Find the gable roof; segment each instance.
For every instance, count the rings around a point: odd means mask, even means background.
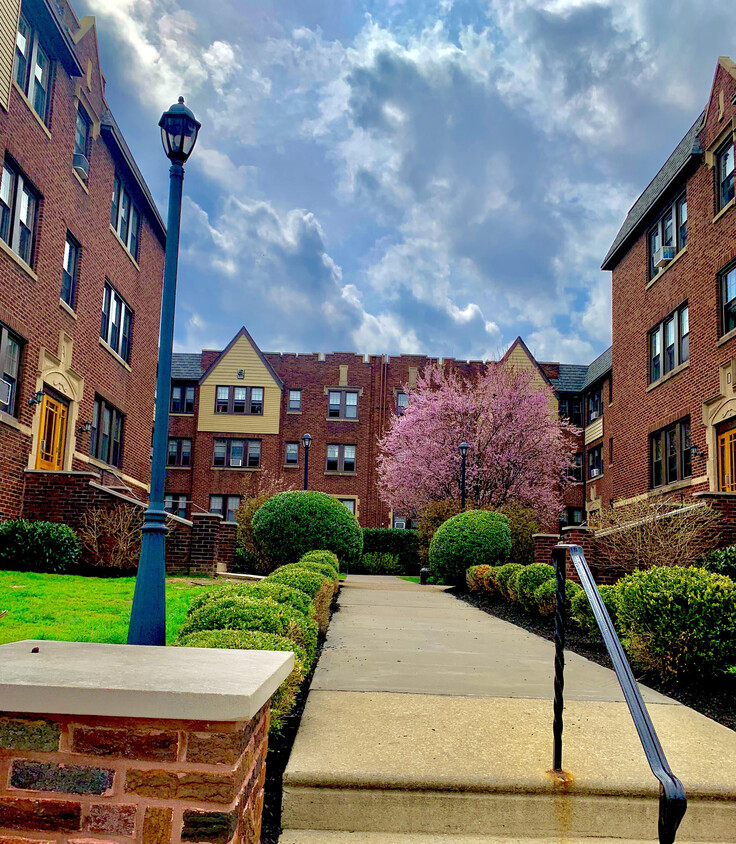
[[[521,336],[517,336],[501,359],[501,363],[506,361],[516,347],[521,347],[526,355],[534,365],[546,384],[552,386],[550,379],[544,371],[534,356],[530,351],[524,342]]]
[[[653,179],[633,205],[612,244],[601,266],[601,270],[611,270],[617,262],[615,259],[620,251],[639,230],[649,213],[660,199],[679,177],[692,160],[703,153],[697,137],[705,115],[704,110],[699,116]]]
[[[612,369],[612,347],[609,347],[597,358],[589,365],[586,378],[582,386],[583,391],[588,388]]]
[[[172,379],[183,380],[192,380],[199,381],[202,375],[201,358],[201,353],[192,354],[190,353],[174,353],[172,356]]]
[[[559,364],[559,374],[558,378],[550,379],[552,384],[558,392],[580,392],[583,388],[589,367],[587,365]]]
[[[56,56],[70,76],[84,76],[84,71],[74,48],[74,43],[68,30],[63,21],[62,12],[53,0],[26,0],[26,4],[34,17],[45,23],[44,33],[50,41]]]
[[[204,382],[208,376],[217,365],[241,337],[245,337],[250,344],[265,367],[279,388],[283,391],[284,387],[282,379],[280,378],[271,364],[264,355],[251,336],[244,325],[235,335],[227,346],[215,359],[199,379],[200,385]]]

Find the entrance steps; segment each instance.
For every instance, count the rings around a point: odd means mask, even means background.
[[[551,700],[327,691],[312,690],[284,778],[281,844],[430,844],[559,844],[588,844],[614,841],[651,842],[657,839],[658,784],[648,767],[626,705],[620,701],[570,700],[565,708],[564,778],[551,773],[552,707]],[[690,804],[677,836],[677,842],[736,842],[736,733],[683,706],[664,699],[648,708],[672,768],[685,786]]]

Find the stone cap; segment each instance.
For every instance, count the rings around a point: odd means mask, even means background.
[[[294,653],[282,652],[84,643],[41,640],[25,640],[0,646],[0,702],[3,710],[17,712],[214,721],[238,721],[252,718],[270,698],[294,667]]]

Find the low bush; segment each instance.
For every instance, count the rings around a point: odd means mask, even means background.
[[[507,600],[512,600],[508,588],[508,582],[512,575],[524,567],[517,563],[508,563],[496,569],[496,586],[499,593]]]
[[[557,589],[556,578],[553,578],[544,582],[535,590],[534,595],[536,606],[536,610],[543,618],[549,618],[555,615],[556,609],[556,593]],[[565,607],[568,617],[571,612],[571,608],[572,602],[576,595],[582,591],[581,586],[570,580],[566,580],[565,583],[566,594]]]
[[[286,491],[272,496],[256,512],[252,518],[254,540],[271,562],[279,566],[297,562],[306,552],[313,550],[328,550],[334,552],[339,560],[349,565],[359,561],[363,548],[363,534],[355,516],[335,498],[322,492],[312,491]]]
[[[253,552],[244,547],[236,547],[234,553],[233,560],[229,568],[230,571],[240,574],[260,574],[262,569],[258,556]]]
[[[226,583],[205,591],[192,601],[187,614],[190,615],[202,606],[226,596],[233,596],[256,598],[267,598],[273,600],[277,603],[290,605],[307,617],[313,619],[315,612],[312,602],[308,595],[301,591],[283,584],[263,580],[257,582],[238,584]]]
[[[498,575],[502,567],[489,566],[483,577],[483,586],[486,592],[492,595],[499,593],[498,580]]]
[[[295,667],[271,698],[271,716],[269,732],[278,733],[282,729],[285,717],[290,713],[294,706],[300,685],[308,674],[309,660],[304,649],[285,637],[268,633],[239,630],[208,630],[181,636],[175,642],[176,646],[187,647],[258,650],[293,652],[295,656]]]
[[[508,560],[511,544],[508,519],[501,514],[477,510],[460,513],[447,521],[438,528],[431,541],[429,555],[429,565],[433,574],[438,580],[464,586],[466,569],[479,564],[498,565]]]
[[[587,636],[595,638],[600,636],[600,632],[587,596],[581,587],[571,603],[571,612],[573,619]],[[619,631],[618,616],[618,595],[617,586],[601,585],[598,590],[615,628]]]
[[[514,603],[519,603],[518,584],[518,579],[525,567],[518,564],[513,565],[520,565],[520,569],[515,569],[508,578],[506,582],[506,590],[505,590],[508,600]]]
[[[21,519],[0,522],[0,569],[15,571],[62,574],[67,573],[76,573],[79,567],[81,550],[80,542],[74,530],[65,524],[42,521],[32,521]]]
[[[267,577],[266,582],[281,583],[301,591],[310,597],[314,605],[315,617],[320,632],[325,633],[329,625],[330,615],[330,609],[334,595],[335,587],[334,579],[320,571],[297,564],[292,564],[277,569]]]
[[[508,561],[525,565],[533,564],[535,553],[533,535],[540,532],[540,524],[536,513],[531,509],[515,503],[510,503],[501,507],[497,510],[508,518],[511,538],[511,549]]]
[[[700,568],[670,567],[654,567],[645,571],[638,571],[626,576],[617,584],[619,620],[633,656],[645,667],[652,669],[665,679],[692,679],[711,675],[736,664],[736,583],[729,578]]]
[[[724,548],[712,551],[702,557],[699,562],[699,565],[709,571],[726,576],[736,580],[736,545],[732,545]]]
[[[323,574],[331,580],[333,584],[333,591],[336,595],[339,585],[339,564],[336,557],[332,552],[326,551],[311,551],[301,557],[297,564]]]
[[[418,532],[410,529],[378,528],[363,528],[363,551],[364,555],[368,553],[389,554],[397,557],[400,570],[390,574],[401,574],[414,575],[418,574],[420,566],[418,549],[419,545]]]
[[[399,575],[404,574],[404,569],[399,560],[398,556],[394,554],[386,552],[364,552],[360,562],[353,570],[356,573],[362,573],[376,575]]]
[[[491,567],[485,564],[470,567],[466,572],[466,583],[467,587],[470,592],[480,592],[485,590],[485,575]]]
[[[528,613],[534,613],[537,609],[537,602],[535,596],[536,589],[549,579],[555,580],[555,570],[551,565],[540,563],[533,563],[521,569],[516,578],[516,590],[521,607]]]
[[[437,529],[448,520],[460,512],[460,504],[454,500],[431,501],[421,512],[418,521],[418,555],[421,566],[429,566],[429,550],[432,539]]]
[[[179,632],[179,638],[197,632],[208,630],[248,630],[284,636],[304,648],[310,661],[313,659],[316,651],[318,630],[316,622],[287,604],[279,604],[270,599],[246,597],[235,594],[225,594],[216,600],[209,601],[190,614]]]

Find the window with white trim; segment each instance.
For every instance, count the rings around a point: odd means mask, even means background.
[[[357,419],[358,411],[358,391],[350,390],[328,390],[328,418],[347,419]]]
[[[289,442],[285,444],[285,465],[290,466],[297,466],[299,461],[298,459],[299,453],[299,442]]]
[[[178,494],[166,493],[164,500],[164,510],[168,513],[183,518],[187,518],[187,511],[188,499],[186,494]]]
[[[0,410],[13,416],[17,416],[18,402],[18,384],[22,346],[22,342],[20,338],[9,331],[7,327],[0,323],[0,379],[8,385],[0,390]]]
[[[124,415],[108,402],[97,395],[94,402],[92,426],[90,436],[90,455],[106,463],[119,468],[122,462],[122,450]]]
[[[210,495],[210,505],[209,512],[222,516],[227,521],[231,522],[235,521],[235,514],[240,505],[241,497],[238,495]]]
[[[33,266],[35,245],[39,196],[29,184],[23,173],[7,159],[5,159],[0,184],[0,237],[28,266]]]
[[[354,473],[356,465],[356,445],[328,444],[326,458],[326,472],[333,472]]]
[[[302,389],[294,389],[289,391],[288,406],[288,410],[292,412],[302,411]]]
[[[649,332],[649,380],[652,384],[685,362],[689,359],[689,313],[688,304],[686,303],[669,315]]]
[[[716,178],[717,200],[717,209],[721,210],[733,200],[734,196],[734,143],[733,138],[729,138],[729,140],[716,151]]]
[[[119,355],[124,361],[129,362],[130,356],[133,312],[122,297],[109,283],[105,282],[104,288],[100,335],[103,341]]]
[[[60,298],[73,309],[75,305],[79,260],[81,247],[68,231],[67,233],[64,250],[62,280]]]
[[[261,453],[261,440],[230,439],[218,438],[214,440],[213,459],[213,467],[241,468],[259,468]]]
[[[13,75],[16,83],[26,96],[36,113],[44,123],[48,123],[51,83],[51,64],[47,52],[41,44],[38,32],[32,28],[21,12],[16,37]]]
[[[116,173],[114,180],[111,208],[110,224],[134,259],[138,260],[141,220],[141,214],[124,185],[120,176]]]
[[[683,191],[665,210],[654,225],[649,230],[647,235],[648,253],[648,279],[653,279],[665,266],[656,267],[657,261],[665,258],[663,248],[669,248],[671,252],[670,259],[686,246],[687,240],[687,202],[686,195]]]

